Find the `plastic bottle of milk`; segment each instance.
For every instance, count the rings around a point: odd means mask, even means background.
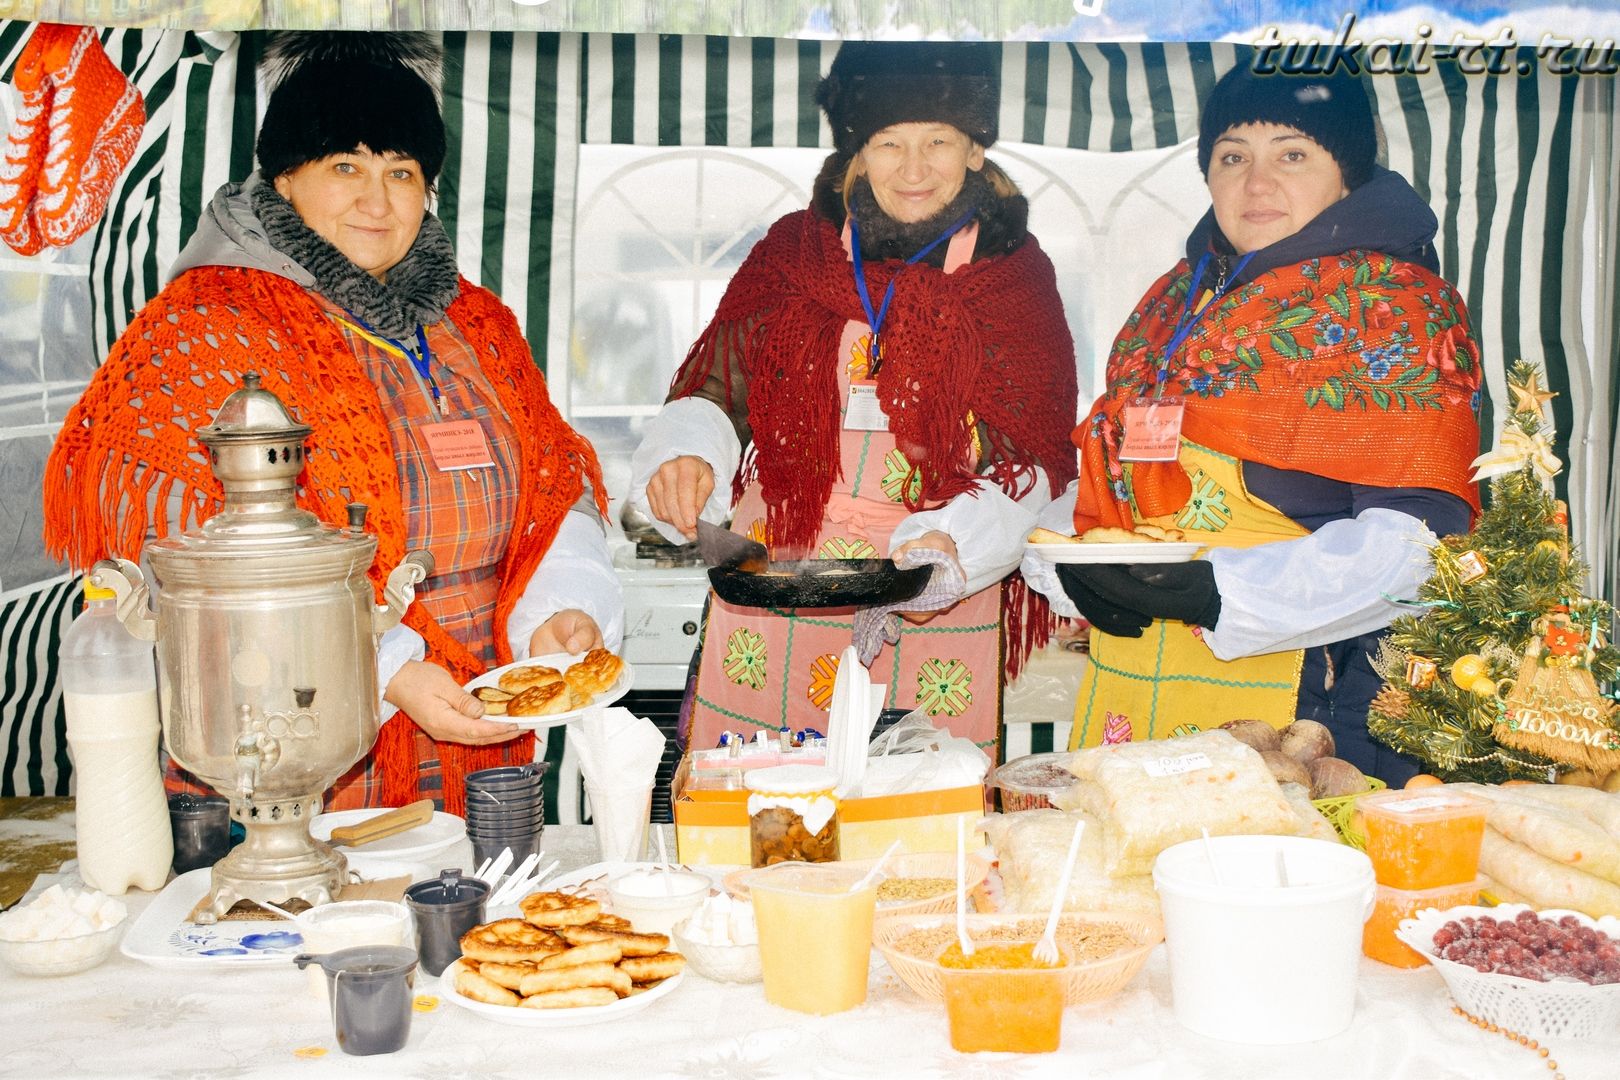
[[[94,587],[87,577],[84,587],[86,606],[63,637],[60,653],[68,741],[74,767],[79,874],[88,885],[107,894],[123,894],[132,886],[155,892],[164,886],[173,856],[172,832],[158,758],[159,718],[153,646],[130,635],[116,617],[114,592]]]

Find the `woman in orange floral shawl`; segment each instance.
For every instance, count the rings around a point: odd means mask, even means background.
[[[1367,707],[1380,682],[1368,661],[1383,631],[1430,571],[1426,552],[1437,536],[1466,529],[1480,504],[1468,465],[1478,451],[1479,355],[1460,296],[1439,274],[1432,241],[1437,219],[1404,179],[1374,164],[1376,137],[1365,94],[1354,77],[1261,76],[1240,67],[1219,81],[1202,115],[1199,156],[1214,204],[1189,237],[1186,258],[1154,284],[1121,329],[1109,358],[1106,390],[1073,436],[1081,457],[1072,519],[1073,531],[1151,524],[1178,531],[1208,552],[1191,562],[1078,564],[1044,568],[1028,558],[1024,573],[1063,610],[1078,611],[1092,623],[1092,655],[1077,702],[1073,745],[1166,737],[1240,718],[1261,718],[1280,728],[1303,716],[1329,725],[1341,755],[1369,773],[1397,782],[1417,771],[1417,764],[1373,743],[1364,728]],[[1067,529],[1062,500],[1043,514],[1042,525]]]

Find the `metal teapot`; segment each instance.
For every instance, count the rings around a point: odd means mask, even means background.
[[[363,527],[366,507],[351,503],[348,528],[334,528],[296,506],[296,478],[303,468],[310,428],[293,420],[280,400],[249,372],[197,438],[224,490],[223,509],[198,528],[147,545],[144,552],[156,585],[150,588],[140,568],[126,559],[102,560],[91,569],[92,582],[116,592],[119,617],[130,632],[157,645],[162,722],[167,750],[178,763],[231,799],[232,817],[245,826],[246,840],[212,868],[211,911],[222,916],[238,899],[324,903],[337,895],[346,877],[346,857],[309,835],[309,820],[321,810],[321,793],[371,749],[380,728],[376,659],[379,636],[402,620],[417,585],[433,572],[432,557],[423,551],[409,553],[387,578],[384,605],[375,605],[368,575],[378,543]]]

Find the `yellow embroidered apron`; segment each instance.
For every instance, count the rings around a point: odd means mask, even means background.
[[[1069,748],[1160,738],[1193,732],[1238,718],[1260,719],[1280,728],[1293,721],[1304,654],[1298,650],[1221,661],[1199,638],[1199,630],[1184,623],[1155,620],[1139,638],[1121,638],[1092,629],[1089,662],[1079,690]],[[1216,547],[1243,547],[1306,536],[1306,529],[1250,493],[1243,483],[1240,461],[1182,439],[1178,460],[1191,478],[1193,492],[1187,504],[1174,514],[1140,521],[1181,530],[1188,539]]]

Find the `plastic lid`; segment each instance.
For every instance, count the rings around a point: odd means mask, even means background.
[[[837,786],[838,774],[831,768],[823,766],[800,765],[782,765],[749,770],[744,776],[744,785],[750,791],[786,795],[808,794],[830,790]]]
[[[83,580],[83,592],[86,602],[116,599],[116,592],[111,589],[98,587],[92,583],[91,577],[87,574]]]
[[[1487,804],[1481,800],[1459,792],[1420,788],[1415,790],[1383,791],[1366,795],[1357,800],[1356,807],[1365,815],[1377,816],[1393,822],[1424,823],[1455,818],[1482,817],[1487,811]]]

